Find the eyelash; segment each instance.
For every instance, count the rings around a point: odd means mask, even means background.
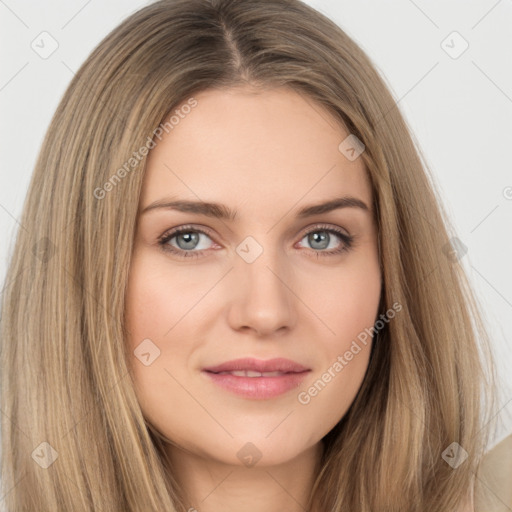
[[[187,251],[175,248],[167,243],[173,238],[184,233],[201,233],[206,235],[211,238],[210,234],[208,231],[192,226],[186,225],[165,233],[158,239],[158,244],[164,252],[171,253],[181,258],[185,258],[194,257],[192,258],[202,257],[202,251],[195,251],[193,250]],[[342,246],[337,249],[332,249],[328,251],[310,249],[316,253],[317,257],[332,256],[336,256],[344,252],[349,252],[352,248],[355,237],[352,235],[348,235],[340,230],[331,226],[317,225],[303,234],[301,239],[312,233],[319,232],[325,232],[337,235],[342,241]]]

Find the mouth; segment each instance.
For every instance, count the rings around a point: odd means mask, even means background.
[[[239,377],[259,378],[260,377],[279,377],[285,375],[300,373],[302,372],[283,372],[279,371],[267,372],[262,372],[250,370],[239,370],[235,371],[211,372],[208,373],[213,373],[217,375],[233,375]]]
[[[283,372],[279,371],[267,372],[261,372],[250,370],[241,370],[216,372],[203,370],[209,381],[217,386],[223,391],[246,399],[259,400],[267,400],[279,397],[297,389],[306,377],[310,370],[306,370],[301,372]]]
[[[276,358],[268,360],[261,360],[250,357],[246,357],[225,362],[215,366],[203,368],[203,371],[219,374],[228,373],[238,376],[243,377],[280,376],[284,374],[293,373],[301,373],[310,369],[292,360],[283,358]]]

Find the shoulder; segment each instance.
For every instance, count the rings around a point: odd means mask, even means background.
[[[494,512],[509,512],[512,508],[512,435],[511,434],[491,449],[484,457],[477,475],[474,488],[474,512],[484,512],[491,510]]]

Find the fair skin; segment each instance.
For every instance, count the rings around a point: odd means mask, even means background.
[[[323,107],[288,89],[257,90],[239,88],[227,90],[207,90],[193,96],[199,104],[150,151],[144,180],[128,286],[126,310],[131,354],[147,338],[160,350],[160,354],[148,367],[133,356],[133,378],[141,409],[152,426],[173,443],[166,445],[176,477],[185,495],[187,509],[208,512],[250,511],[255,512],[304,511],[323,450],[322,438],[339,422],[353,401],[366,373],[372,340],[332,376],[332,365],[347,352],[358,335],[376,321],[381,288],[376,227],[373,217],[371,188],[361,157],[350,162],[337,147],[349,134]],[[219,387],[202,371],[204,367],[247,356],[265,360],[280,357],[291,359],[311,369],[300,386],[270,399],[245,398]],[[161,207],[141,212],[155,201],[179,200],[221,203],[238,212],[234,221]],[[369,208],[349,206],[301,218],[296,213],[304,207],[347,196],[355,197]],[[186,224],[199,237],[195,246],[187,235],[177,235],[165,244],[190,257],[163,251],[157,240],[172,229]],[[331,379],[305,404],[298,400],[299,393],[306,393],[331,367]],[[325,229],[333,227],[354,238],[351,248],[338,254],[324,255],[346,245],[345,239]],[[262,457],[250,467],[236,454],[245,446],[250,455]],[[253,254],[259,246],[263,251],[251,264],[236,251],[238,246]],[[245,245],[249,235],[258,245]],[[206,229],[208,234],[197,233],[196,228]],[[324,245],[316,239],[324,234]]]

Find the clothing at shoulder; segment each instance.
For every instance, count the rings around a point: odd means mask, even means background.
[[[512,508],[512,436],[511,434],[488,452],[485,456],[477,476],[475,488],[475,512],[510,512]]]

